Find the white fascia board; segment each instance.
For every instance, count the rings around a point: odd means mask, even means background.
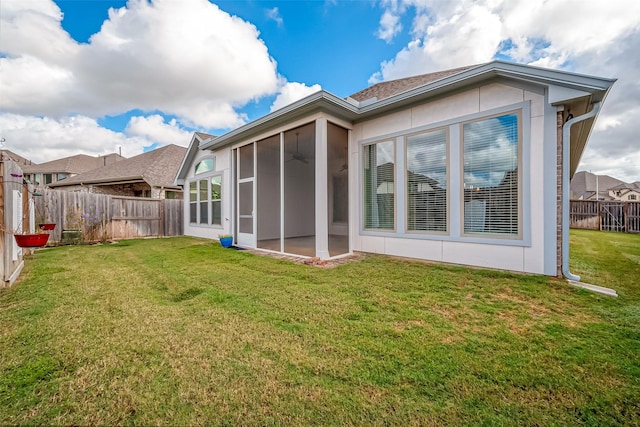
[[[180,166],[178,172],[174,181],[174,185],[179,186],[183,185],[188,172],[190,166],[197,154],[198,149],[203,142],[198,135],[194,132],[192,139],[188,147],[184,157]],[[213,138],[210,138],[205,141],[213,140]]]
[[[571,88],[555,85],[550,85],[548,92],[548,102],[552,105],[559,105],[580,98],[587,97],[591,95],[591,93],[586,91],[573,89]]]
[[[199,148],[203,150],[207,149],[213,150],[237,141],[244,136],[257,131],[264,126],[271,126],[271,124],[280,120],[287,120],[288,117],[318,108],[324,108],[338,113],[344,115],[355,118],[358,113],[358,107],[343,99],[326,91],[321,90],[295,102],[244,125],[214,139],[203,142]]]

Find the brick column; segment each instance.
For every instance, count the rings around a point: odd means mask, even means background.
[[[562,111],[558,111],[557,114],[557,188],[557,246],[556,250],[557,252],[557,277],[563,277],[562,270],[562,193],[563,167],[563,128],[564,120]]]

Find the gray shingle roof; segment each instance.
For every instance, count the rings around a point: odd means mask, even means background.
[[[187,149],[171,144],[118,162],[107,166],[102,167],[53,183],[50,187],[60,187],[83,184],[103,184],[130,181],[144,181],[153,187],[174,187],[173,182],[178,169]]]
[[[25,173],[59,173],[78,174],[121,161],[124,157],[114,153],[97,157],[81,154],[62,158],[39,164],[25,165],[23,169]]]
[[[0,149],[0,159],[3,159],[8,158],[12,160],[23,168],[24,168],[25,165],[37,165],[37,163],[35,163],[11,151],[6,149],[2,149],[1,151]]]
[[[472,65],[449,70],[442,71],[403,78],[395,80],[381,82],[353,94],[349,97],[361,102],[373,98],[380,100],[444,78],[465,71],[478,65]]]

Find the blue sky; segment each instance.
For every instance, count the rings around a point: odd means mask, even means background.
[[[640,150],[635,136],[640,132],[640,85],[636,84],[640,66],[640,2],[633,0],[557,0],[549,3],[504,0],[229,1],[187,0],[1,0],[0,9],[0,131],[6,147],[38,162],[81,152],[94,155],[122,150],[127,157],[169,143],[186,146],[195,130],[219,135],[322,88],[343,98],[376,82],[500,59],[618,79],[597,122],[579,168],[631,181],[640,180]]]

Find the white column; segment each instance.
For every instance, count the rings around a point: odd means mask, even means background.
[[[318,118],[316,121],[315,160],[315,214],[316,246],[316,256],[322,259],[328,259],[330,256],[328,248],[328,190],[327,186],[328,174],[327,154],[328,156],[327,143],[327,122],[326,118]]]

